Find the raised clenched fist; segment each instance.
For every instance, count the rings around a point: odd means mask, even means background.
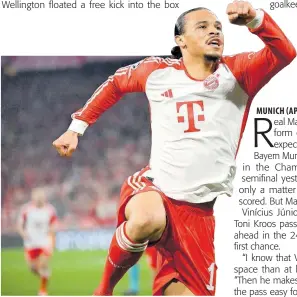
[[[53,143],[53,145],[58,152],[60,156],[67,157],[71,157],[73,153],[76,149],[78,144],[78,133],[68,130],[63,134],[56,140]]]
[[[230,23],[242,26],[247,24],[253,20],[256,16],[256,11],[250,3],[245,1],[235,1],[232,3],[228,4],[226,12],[228,16]]]

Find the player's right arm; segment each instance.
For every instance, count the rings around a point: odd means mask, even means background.
[[[109,77],[104,83],[100,85],[83,107],[72,115],[72,122],[66,132],[53,142],[53,145],[61,156],[70,157],[77,147],[78,143],[78,136],[83,135],[87,127],[95,123],[100,116],[122,98],[124,94],[135,92],[144,92],[147,78],[154,70],[158,68],[162,59],[153,57],[149,57],[135,64],[124,67],[117,70],[114,75]]]
[[[25,206],[22,207],[17,220],[17,225],[16,227],[17,231],[19,234],[23,239],[24,240],[26,240],[28,237],[27,233],[25,229],[25,226],[27,215]]]
[[[50,235],[54,237],[55,237],[56,232],[57,228],[57,221],[58,219],[56,211],[54,207],[52,206],[50,206],[51,210],[51,212],[49,224],[49,235]]]

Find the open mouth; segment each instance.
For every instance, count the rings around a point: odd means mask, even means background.
[[[216,38],[213,38],[207,41],[207,45],[209,45],[213,47],[218,48],[220,47],[222,43],[220,39]]]

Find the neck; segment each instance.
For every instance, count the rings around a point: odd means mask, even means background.
[[[183,57],[183,62],[186,69],[189,75],[193,78],[199,80],[203,80],[213,73],[216,69],[217,62],[213,61],[208,61],[203,57],[194,57],[186,55],[184,56]]]
[[[44,204],[41,204],[35,203],[35,206],[38,208],[43,208],[44,206]]]

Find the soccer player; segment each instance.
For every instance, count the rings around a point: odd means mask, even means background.
[[[223,56],[224,39],[222,25],[214,13],[204,8],[196,8],[182,14],[178,19],[175,26],[175,38],[177,45],[172,52],[176,59],[153,57],[147,58],[135,64],[120,69],[98,88],[82,109],[72,115],[73,120],[67,131],[52,143],[61,156],[71,156],[78,144],[78,137],[127,92],[145,92],[149,101],[151,112],[152,143],[150,165],[126,180],[121,191],[121,205],[118,211],[118,226],[111,243],[103,275],[100,284],[94,293],[96,295],[112,295],[114,287],[130,267],[136,263],[148,246],[154,245],[158,251],[158,269],[153,288],[153,295],[215,295],[216,283],[216,270],[214,244],[214,234],[215,222],[213,214],[213,206],[217,197],[223,194],[232,195],[232,183],[235,173],[235,159],[247,120],[249,109],[254,97],[264,85],[295,58],[297,51],[266,11],[254,9],[250,3],[243,1],[236,1],[226,6],[230,23],[242,26],[261,39],[265,45],[260,51],[252,53],[242,53],[232,56]]]
[[[40,188],[37,188],[32,191],[32,200],[21,208],[19,216],[17,229],[24,241],[25,256],[28,266],[32,272],[40,278],[40,282],[39,295],[47,295],[47,285],[50,275],[49,260],[52,254],[54,245],[55,224],[57,219],[56,212],[53,206],[46,201],[44,190]]]

